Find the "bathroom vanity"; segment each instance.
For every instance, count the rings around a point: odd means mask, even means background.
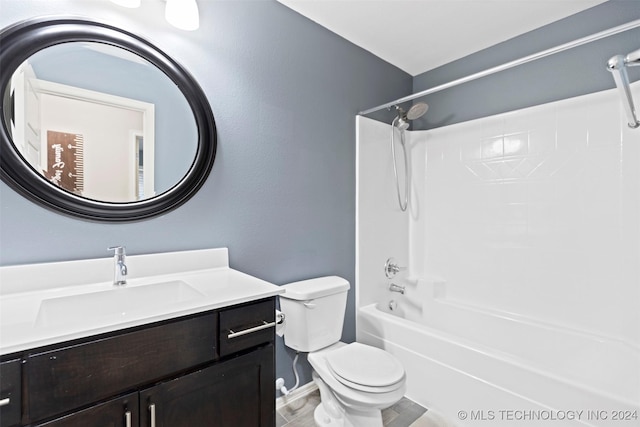
[[[275,297],[282,292],[279,287],[230,268],[226,248],[143,255],[126,257],[123,247],[116,247],[116,265],[105,248],[105,257],[67,262],[0,267],[0,427],[26,426],[69,427],[198,427],[213,426],[246,427],[273,426],[275,422],[274,351]],[[156,46],[133,33],[90,19],[40,17],[13,24],[0,31],[0,91],[5,102],[0,103],[0,180],[34,203],[71,217],[100,222],[120,223],[160,216],[182,205],[202,187],[212,169],[217,145],[215,120],[206,95],[188,71]],[[56,112],[59,107],[45,109],[40,101],[44,93],[75,101],[77,109],[97,105],[136,114],[143,132],[133,131],[129,122],[99,120],[99,127],[89,120],[75,120],[72,134],[56,131],[67,127],[73,115],[51,121],[40,113]],[[110,175],[82,181],[79,177],[100,173],[94,161],[104,164],[104,157],[82,156],[85,138],[94,141],[96,153],[114,153],[116,145],[128,150],[135,144],[137,156],[119,155],[112,163],[123,168],[109,171]],[[123,87],[120,59],[125,57],[143,66],[130,75],[143,80],[149,91],[143,104],[119,90]],[[48,81],[58,72],[67,75],[58,62],[46,58],[75,58],[64,63],[78,72],[72,81]],[[72,156],[49,167],[45,160],[59,155],[63,149],[44,157],[39,154],[62,144]],[[155,110],[171,111],[169,125],[154,133]],[[122,177],[127,183],[89,189],[89,181],[113,184]],[[109,134],[110,129],[124,129],[121,139]],[[137,80],[131,79],[123,85],[137,88]]]
[[[25,266],[0,268],[1,297],[0,349],[3,353],[0,365],[0,426],[93,427],[183,427],[215,425],[237,427],[275,426],[274,351],[275,296],[281,292],[279,287],[231,269],[227,265],[226,249],[129,257],[129,270],[143,273],[158,268],[166,270],[159,275],[131,278],[126,288],[114,289],[110,283],[58,288],[34,289],[43,271],[70,267],[84,269],[79,263],[90,263],[91,271],[105,260],[91,260],[34,266],[30,272]],[[123,301],[112,296],[120,292],[135,303],[123,311],[112,311],[111,304],[123,308]],[[11,283],[22,275],[25,291],[15,293]],[[139,308],[138,294],[150,299],[152,308]],[[153,286],[157,286],[163,301],[153,301]],[[84,304],[94,311],[93,315],[76,306]],[[23,318],[11,318],[19,312]]]

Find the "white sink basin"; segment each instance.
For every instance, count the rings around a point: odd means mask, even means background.
[[[204,297],[204,295],[183,281],[177,280],[140,286],[129,286],[114,287],[110,290],[46,299],[41,302],[36,321],[37,326],[51,327],[74,322],[91,323],[98,321],[114,320],[143,315],[146,312],[156,312],[160,309],[174,307],[189,301]]]

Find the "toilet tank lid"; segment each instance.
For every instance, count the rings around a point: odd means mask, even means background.
[[[346,279],[336,276],[328,276],[305,280],[282,285],[286,292],[280,295],[280,298],[299,300],[309,300],[347,291],[350,287],[349,283]]]

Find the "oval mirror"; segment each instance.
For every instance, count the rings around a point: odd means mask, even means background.
[[[193,78],[178,64],[157,48],[135,35],[105,24],[75,19],[30,20],[4,29],[0,34],[0,90],[2,94],[0,121],[0,167],[3,181],[20,193],[41,205],[69,215],[99,221],[132,221],[162,214],[184,203],[202,186],[212,167],[216,150],[216,133],[213,115],[205,95]]]

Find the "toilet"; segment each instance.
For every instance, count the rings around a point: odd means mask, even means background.
[[[282,285],[286,292],[280,295],[280,305],[285,317],[284,341],[286,346],[300,352],[308,352],[308,360],[313,369],[313,378],[320,391],[321,402],[315,410],[314,417],[317,426],[336,427],[382,427],[381,410],[393,405],[403,397],[406,389],[406,378],[403,366],[394,356],[381,349],[355,342],[348,344],[340,342],[344,319],[349,281],[336,276],[329,276]]]

